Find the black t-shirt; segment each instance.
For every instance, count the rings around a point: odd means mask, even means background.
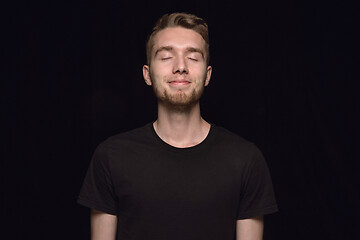
[[[277,208],[268,167],[261,153],[255,145],[232,133],[220,127],[212,125],[209,133],[205,140],[196,146],[187,148],[177,148],[169,145],[160,139],[154,130],[152,124],[148,124],[140,128],[111,137],[99,145],[95,152],[78,199],[79,204],[111,214],[118,216],[117,240],[141,240],[145,239],[164,240],[197,240],[201,239],[214,240],[234,240],[237,219],[245,219],[275,212]]]

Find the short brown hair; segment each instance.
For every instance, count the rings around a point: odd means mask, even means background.
[[[151,60],[151,56],[152,50],[154,43],[154,38],[157,33],[162,30],[166,28],[173,27],[182,27],[193,30],[201,35],[204,40],[206,44],[205,48],[206,54],[206,61],[208,65],[210,56],[209,51],[209,41],[208,26],[206,22],[201,18],[197,17],[196,15],[185,13],[173,13],[171,14],[164,14],[157,22],[153,28],[151,34],[150,34],[146,44],[147,63],[150,64]]]

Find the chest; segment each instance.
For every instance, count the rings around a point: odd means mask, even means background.
[[[220,214],[227,212],[235,213],[239,199],[241,190],[241,174],[235,159],[230,159],[220,154],[211,153],[203,154],[177,154],[165,152],[150,153],[142,152],[133,152],[118,156],[113,161],[112,171],[114,191],[119,203],[119,212],[148,214],[160,213],[167,214],[170,212],[177,216],[185,214],[190,214],[207,212],[211,209],[219,209]]]

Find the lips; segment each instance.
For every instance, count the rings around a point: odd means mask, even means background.
[[[184,79],[175,79],[177,80],[172,80],[168,82],[169,84],[174,85],[188,85],[192,82],[191,81]]]

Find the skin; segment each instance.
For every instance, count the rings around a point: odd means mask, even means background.
[[[91,212],[91,240],[115,240],[116,236],[117,224],[117,217],[114,215],[109,214],[92,209]]]
[[[237,220],[236,227],[236,240],[259,240],[263,239],[264,220],[262,216],[258,216],[260,217],[248,218],[250,219]]]
[[[201,35],[194,31],[180,27],[174,28],[167,28],[158,32],[154,39],[154,44],[152,53],[150,66],[144,65],[143,70],[143,74],[146,84],[153,87],[155,93],[158,98],[158,118],[154,123],[154,128],[161,139],[173,146],[181,148],[195,146],[205,139],[211,126],[201,117],[199,100],[204,89],[209,83],[212,71],[212,67],[206,65],[205,42]]]
[[[199,100],[204,89],[210,82],[212,67],[207,65],[206,61],[205,46],[205,42],[201,35],[192,30],[179,27],[167,28],[158,32],[154,39],[150,65],[143,65],[143,76],[147,85],[152,86],[155,93],[158,99],[158,117],[154,124],[154,128],[159,137],[168,144],[180,148],[184,148],[194,146],[202,142],[208,134],[210,129],[210,124],[201,117]],[[117,220],[116,216],[93,210],[91,216],[91,224],[92,240],[114,240],[116,235],[116,230]],[[263,217],[256,217],[236,221],[236,240],[261,240],[263,233]]]
[[[151,62],[151,68],[145,64],[143,70],[145,81],[148,85],[152,85],[161,105],[168,104],[168,110],[179,110],[183,108],[183,112],[189,110],[193,105],[198,103],[205,86],[209,85],[212,67],[206,65],[206,55],[204,46],[205,42],[200,35],[192,30],[177,27],[175,28],[168,28],[161,31],[155,36],[155,42],[152,53]],[[188,39],[194,39],[190,43]]]

